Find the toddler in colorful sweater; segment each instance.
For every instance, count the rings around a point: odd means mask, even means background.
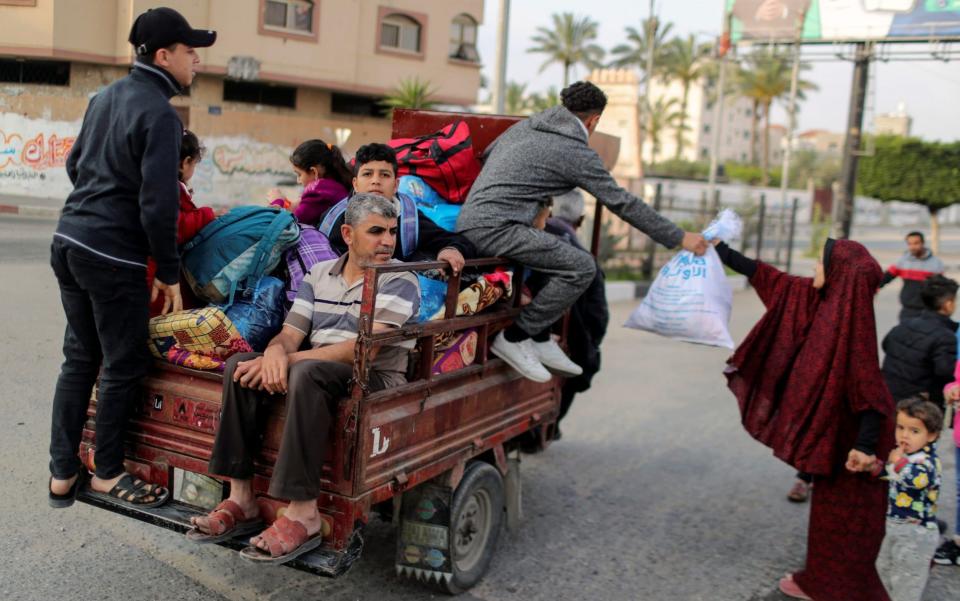
[[[940,484],[941,465],[934,446],[943,425],[943,414],[935,404],[919,396],[901,400],[897,406],[896,439],[897,445],[890,453],[885,469],[889,484],[889,501],[887,514],[886,533],[877,560],[877,570],[892,601],[920,601],[929,575],[929,566],[939,541],[936,513]]]

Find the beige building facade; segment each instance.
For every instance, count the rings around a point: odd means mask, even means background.
[[[172,100],[186,126],[197,133],[210,151],[198,173],[199,187],[220,195],[219,202],[238,203],[243,192],[270,187],[291,173],[286,157],[299,142],[314,137],[341,145],[348,155],[363,143],[388,140],[391,127],[380,101],[402,81],[416,78],[429,84],[434,101],[466,106],[476,102],[481,64],[476,47],[484,0],[80,0],[0,0],[0,22],[8,24],[0,41],[0,188],[15,194],[57,196],[70,188],[59,172],[39,173],[41,167],[52,170],[60,168],[91,96],[128,72],[135,55],[126,37],[136,16],[153,6],[164,5],[177,9],[197,28],[217,30],[218,38],[214,47],[198,50],[201,63],[189,93]],[[32,161],[37,145],[48,158]]]

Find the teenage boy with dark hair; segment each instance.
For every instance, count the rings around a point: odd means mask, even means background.
[[[920,295],[920,290],[924,281],[932,275],[942,274],[945,270],[942,261],[926,248],[924,236],[920,231],[912,231],[906,235],[907,252],[893,265],[886,271],[880,284],[881,288],[899,276],[903,281],[900,298],[902,308],[899,317],[900,322],[919,315],[924,309],[924,305]]]
[[[462,235],[444,230],[421,212],[417,210],[417,240],[415,250],[403,248],[402,231],[398,236],[394,258],[407,261],[444,261],[450,264],[455,273],[462,270],[465,260],[476,257],[476,250],[473,244]],[[360,147],[355,156],[354,177],[352,183],[355,194],[368,193],[394,199],[397,193],[398,181],[397,175],[398,165],[395,152],[388,144],[372,143]],[[332,246],[340,255],[346,251],[346,245],[340,233],[344,214],[335,205],[321,222],[320,230],[327,235]]]
[[[955,312],[958,282],[940,275],[934,275],[924,281],[919,291],[919,295],[925,308],[919,315],[902,322],[891,330],[883,340],[882,347],[885,353],[882,370],[887,385],[894,398],[904,398],[923,393],[943,411],[944,407],[943,389],[953,378],[957,355],[957,335],[958,323],[952,320],[951,315]]]
[[[706,252],[706,242],[700,234],[687,233],[616,183],[588,142],[590,134],[595,130],[606,104],[606,95],[590,82],[577,82],[561,91],[562,104],[517,123],[505,132],[488,148],[483,169],[473,185],[457,222],[457,229],[485,255],[505,257],[517,261],[546,276],[545,285],[528,305],[523,308],[515,323],[495,337],[491,350],[527,378],[542,383],[552,378],[546,367],[567,376],[576,376],[582,373],[581,367],[570,360],[550,337],[549,327],[588,287],[595,277],[596,263],[590,254],[532,226],[544,199],[558,196],[578,187],[591,194],[614,213],[658,242],[671,248],[679,245],[698,254]]]
[[[67,322],[63,348],[65,358],[53,398],[49,495],[51,507],[70,507],[87,475],[77,454],[93,385],[102,366],[97,406],[95,473],[90,483],[91,493],[107,495],[122,503],[147,507],[163,504],[170,492],[125,473],[123,444],[128,409],[139,397],[139,383],[150,362],[146,346],[150,298],[165,297],[163,312],[180,310],[179,257],[176,244],[179,195],[178,168],[183,127],[169,100],[192,82],[198,59],[195,48],[212,46],[216,32],[193,29],[180,14],[170,8],[155,8],[138,16],[128,37],[138,56],[129,75],[111,84],[91,99],[79,134],[65,165],[74,188],[66,200],[51,247],[51,264],[57,278]],[[156,261],[157,269],[151,292],[144,285],[148,255]]]

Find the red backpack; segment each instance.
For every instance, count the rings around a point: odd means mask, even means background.
[[[452,203],[465,203],[470,188],[480,172],[481,166],[474,153],[470,131],[466,121],[457,120],[432,134],[416,138],[391,140],[387,143],[396,151],[398,163],[398,177],[405,175],[414,175],[421,178],[446,200]]]

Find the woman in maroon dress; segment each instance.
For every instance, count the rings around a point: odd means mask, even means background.
[[[744,428],[755,438],[772,449],[775,455],[798,470],[815,475],[805,569],[780,579],[780,590],[791,597],[821,601],[890,601],[874,566],[883,537],[887,495],[886,484],[870,474],[878,457],[886,457],[893,445],[894,403],[879,370],[873,300],[882,276],[882,269],[863,246],[855,242],[827,240],[813,279],[789,275],[761,262],[749,260],[721,243],[716,248],[726,264],[747,276],[767,310],[730,359],[726,371],[729,386],[739,402]]]

